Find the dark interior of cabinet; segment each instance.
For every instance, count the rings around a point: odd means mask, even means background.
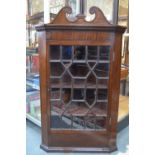
[[[110,57],[110,46],[65,46],[51,45],[49,48],[49,55],[50,77],[51,90],[50,93],[51,115],[51,129],[89,129],[93,130],[104,129],[106,128],[107,120],[108,94],[108,88]]]

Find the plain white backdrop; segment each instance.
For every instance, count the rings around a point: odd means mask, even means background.
[[[22,155],[26,154],[26,88],[26,24],[26,0],[17,0],[9,1],[1,0],[0,5],[0,77],[0,151],[0,155]],[[151,0],[144,1],[140,0],[129,0],[129,28],[130,40],[129,44],[130,60],[130,71],[129,69],[130,88],[129,92],[130,98],[130,127],[129,155],[151,155],[155,154],[154,140],[155,138],[155,70],[155,16],[154,18],[155,10],[155,2]]]
[[[26,84],[25,86],[26,80],[25,81],[26,73],[26,60],[26,51],[25,53],[26,47],[26,0],[15,0],[11,1],[1,0],[0,3],[0,74],[0,132],[0,155],[22,155],[26,154],[26,113],[25,109],[26,101]]]

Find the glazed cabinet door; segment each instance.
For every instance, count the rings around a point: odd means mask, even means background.
[[[50,108],[49,112],[50,114],[49,122],[50,126],[50,133],[49,144],[55,147],[97,147],[108,146],[108,136],[109,118],[108,114],[109,98],[109,89],[110,67],[110,55],[112,49],[110,45],[91,45],[87,44],[83,45],[64,45],[50,44],[48,50],[48,69],[49,87],[48,96]]]

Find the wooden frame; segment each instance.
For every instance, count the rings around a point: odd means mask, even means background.
[[[71,8],[65,6],[59,13],[52,23],[46,24],[36,27],[37,31],[38,31],[39,41],[40,67],[40,76],[41,98],[41,111],[42,133],[42,141],[41,148],[47,151],[72,152],[111,152],[117,150],[116,143],[117,124],[118,110],[120,79],[121,50],[122,33],[126,30],[124,27],[111,25],[106,19],[104,15],[101,10],[96,7],[92,7],[90,10],[91,15],[95,13],[95,18],[92,22],[87,22],[84,15],[78,15],[75,21],[69,21],[65,15],[72,13]],[[74,46],[84,46],[88,49],[88,46],[94,46],[100,49],[100,46],[110,46],[110,51],[108,51],[109,57],[108,62],[110,66],[108,70],[108,82],[107,86],[108,90],[107,99],[106,118],[106,122],[104,127],[101,125],[101,129],[95,128],[85,128],[76,130],[71,128],[67,129],[59,128],[53,128],[54,122],[52,119],[53,116],[51,110],[53,110],[54,106],[51,102],[52,99],[50,95],[53,87],[55,83],[51,84],[50,77],[58,74],[60,68],[55,72],[52,72],[55,70],[53,66],[49,62],[54,62],[53,58],[54,57],[50,58],[50,53],[51,51],[49,47],[57,46],[61,49],[63,48],[60,46],[71,46],[75,48]],[[88,57],[82,61],[81,59],[79,62],[87,61]],[[96,89],[99,89],[98,85],[94,84]],[[99,55],[96,60],[99,62]],[[108,61],[103,60],[102,64],[103,63]],[[72,63],[75,60],[71,59]],[[93,117],[96,119],[97,115]],[[104,124],[103,119],[101,123]],[[92,88],[94,85],[90,85]],[[53,71],[52,70],[51,66],[53,67]],[[73,116],[75,114],[73,111]],[[74,90],[74,87],[71,88]],[[86,54],[88,51],[86,50]]]

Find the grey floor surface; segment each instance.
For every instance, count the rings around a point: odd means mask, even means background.
[[[66,153],[47,153],[41,149],[40,150],[41,137],[40,128],[38,127],[32,123],[28,121],[27,120],[26,141],[26,155],[65,155]],[[118,147],[118,151],[114,152],[110,154],[104,153],[68,153],[70,155],[76,154],[77,155],[96,155],[100,154],[109,155],[128,155],[129,137],[129,128],[127,127],[121,131],[118,135],[117,140]]]

